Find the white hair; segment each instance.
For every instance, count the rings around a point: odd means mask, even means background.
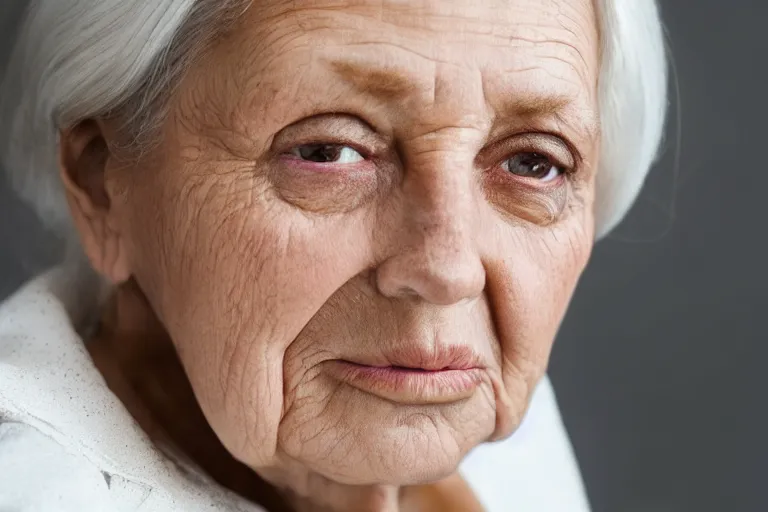
[[[58,131],[82,120],[121,112],[128,113],[128,124],[135,139],[150,132],[163,116],[163,103],[192,59],[222,26],[222,21],[235,19],[250,2],[246,0],[33,0],[21,27],[0,92],[0,127],[0,154],[13,186],[21,197],[30,202],[46,225],[64,232],[70,221],[58,172]],[[596,0],[602,45],[599,96],[602,142],[596,192],[596,234],[602,237],[619,222],[634,201],[655,158],[661,140],[667,104],[667,70],[662,26],[655,0]]]

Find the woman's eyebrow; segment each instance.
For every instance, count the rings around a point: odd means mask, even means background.
[[[331,60],[330,67],[334,73],[360,91],[368,95],[387,100],[394,100],[406,96],[419,88],[417,82],[408,76],[406,72],[393,67],[389,68],[366,64],[353,60]]]
[[[559,122],[565,124],[577,133],[579,138],[585,140],[594,140],[598,137],[600,129],[600,123],[596,105],[592,105],[582,97],[574,95],[553,93],[553,92],[522,92],[506,95],[497,105],[496,111],[499,115],[530,120],[543,119],[555,119]]]

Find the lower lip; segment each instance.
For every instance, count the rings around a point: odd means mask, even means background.
[[[390,366],[386,367],[367,366],[340,360],[335,360],[328,363],[328,368],[333,377],[358,389],[387,400],[407,405],[424,405],[453,403],[470,397],[481,382],[481,370],[477,368],[433,371]]]

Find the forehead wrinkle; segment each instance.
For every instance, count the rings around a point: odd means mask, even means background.
[[[515,31],[500,37],[501,43],[491,44],[495,48],[515,52],[520,55],[520,62],[522,66],[528,66],[532,59],[539,60],[556,60],[572,68],[587,85],[596,84],[599,55],[599,43],[596,36],[592,41],[584,34],[578,34],[573,30],[564,26],[542,26],[522,23],[517,25]]]
[[[399,1],[385,0],[298,0],[291,2],[278,2],[274,0],[262,6],[260,19],[262,23],[277,16],[286,15],[300,19],[300,28],[309,32],[324,29],[337,30],[347,22],[353,27],[358,19],[376,20],[380,25],[371,35],[378,33],[387,34],[392,28],[421,43],[433,43],[436,50],[440,50],[441,42],[469,42],[471,38],[487,36],[507,42],[513,40],[524,33],[531,42],[541,42],[543,32],[555,30],[563,33],[562,38],[574,38],[574,46],[581,43],[588,44],[597,32],[592,0],[546,1],[532,11],[530,5],[517,5],[521,0],[482,0],[445,2],[441,0]]]
[[[347,49],[369,45],[381,45],[394,46],[406,52],[431,61],[449,63],[455,59],[455,45],[478,44],[477,36],[484,40],[481,46],[520,49],[563,47],[574,57],[565,59],[582,74],[591,76],[597,65],[590,56],[589,47],[594,47],[597,58],[597,31],[593,0],[545,1],[532,13],[529,6],[525,9],[514,0],[489,0],[474,2],[451,2],[449,8],[439,0],[423,0],[416,2],[393,0],[299,0],[288,3],[268,0],[258,9],[251,10],[251,20],[262,26],[278,13],[289,14],[287,19],[294,19],[300,29],[294,37],[325,38],[326,34],[344,34],[341,40]],[[376,19],[377,23],[367,27],[362,39],[355,37],[355,28],[361,18]],[[381,92],[394,93],[404,85],[393,82],[387,76]],[[394,32],[400,36],[393,39]]]

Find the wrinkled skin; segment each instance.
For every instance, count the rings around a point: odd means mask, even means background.
[[[553,340],[593,244],[593,197],[599,138],[597,103],[598,37],[592,0],[443,0],[258,1],[228,34],[197,60],[173,96],[158,149],[136,162],[118,148],[113,122],[103,120],[63,133],[62,162],[74,217],[93,266],[117,284],[134,279],[172,341],[207,422],[230,453],[271,482],[316,503],[333,494],[319,488],[370,490],[373,496],[388,496],[388,489],[437,480],[453,473],[464,455],[477,444],[510,435],[523,417],[534,386],[544,374]],[[359,390],[326,372],[327,361],[385,357],[390,350],[415,347],[426,352],[448,345],[468,347],[482,363],[481,383],[469,397],[447,403],[405,405]],[[294,150],[310,142],[351,146],[352,162],[309,163]],[[515,174],[504,163],[517,154],[542,153],[555,170],[554,179]],[[101,157],[88,154],[99,136],[106,142]]]

